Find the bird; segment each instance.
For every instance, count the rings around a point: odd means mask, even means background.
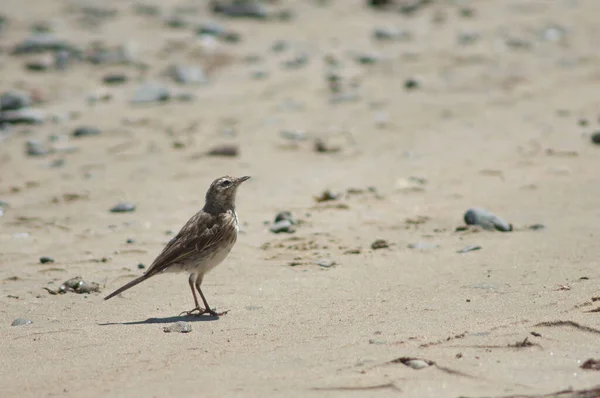
[[[126,284],[104,298],[107,300],[119,294],[156,275],[168,272],[189,272],[189,285],[192,291],[195,307],[189,311],[185,311],[180,314],[193,315],[201,315],[208,314],[212,316],[223,316],[226,312],[218,313],[211,309],[202,291],[201,286],[204,276],[226,258],[236,242],[239,229],[238,217],[235,208],[235,202],[237,190],[241,183],[248,180],[250,176],[238,177],[224,176],[214,180],[207,191],[203,208],[190,218],[174,238],[169,241],[144,274]],[[199,305],[196,290],[200,295],[204,308]]]

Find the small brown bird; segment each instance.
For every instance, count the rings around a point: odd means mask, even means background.
[[[133,280],[105,297],[105,301],[155,275],[167,272],[190,272],[189,283],[194,298],[195,308],[182,313],[190,315],[196,312],[200,315],[207,313],[214,316],[222,315],[211,309],[201,289],[201,285],[204,275],[214,268],[225,259],[237,240],[238,226],[238,218],[235,209],[235,202],[236,192],[239,185],[251,177],[247,176],[238,178],[227,176],[215,179],[207,191],[204,207],[187,222],[179,232],[166,246],[143,275]],[[205,308],[201,308],[197,298],[195,288],[199,293]]]

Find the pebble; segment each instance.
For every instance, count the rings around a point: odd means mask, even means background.
[[[401,31],[397,29],[391,28],[375,28],[372,35],[374,39],[382,41],[393,41],[400,40],[404,41],[412,39],[411,33],[407,31]]]
[[[494,214],[489,211],[485,209],[477,208],[470,208],[464,215],[464,220],[467,225],[477,225],[487,230],[497,230],[505,232],[512,231],[512,226]]]
[[[143,83],[136,88],[134,92],[133,96],[131,100],[132,103],[145,103],[164,102],[168,100],[171,96],[169,90],[163,86],[153,83]]]
[[[182,321],[178,321],[173,324],[163,328],[164,333],[188,333],[192,331],[192,327],[190,323]]]
[[[309,56],[308,55],[304,53],[300,53],[285,61],[282,64],[285,68],[290,69],[298,69],[308,64],[309,60]]]
[[[283,232],[287,233],[291,233],[295,232],[295,228],[290,220],[282,220],[277,222],[273,223],[269,230],[274,233],[279,233]]]
[[[291,222],[291,224],[297,224],[297,220],[295,219],[290,211],[280,211],[275,217],[274,222],[276,223],[282,221],[287,220]]]
[[[545,229],[545,225],[541,224],[535,224],[528,226],[528,229],[536,231],[539,230]]]
[[[75,277],[66,281],[59,287],[57,291],[53,291],[47,288],[46,289],[49,293],[54,294],[64,294],[68,292],[74,292],[80,294],[85,294],[93,292],[99,292],[100,288],[99,284],[95,282],[86,282],[80,277]]]
[[[388,248],[389,246],[388,242],[382,239],[377,239],[371,244],[371,248],[374,250],[376,250],[384,248]]]
[[[213,21],[209,21],[200,24],[196,30],[197,34],[202,35],[209,35],[217,37],[223,35],[226,31],[223,25],[222,25],[217,22]]]
[[[69,52],[64,50],[61,50],[54,53],[54,67],[58,70],[64,71],[68,68],[71,58],[71,56]]]
[[[54,263],[55,260],[53,258],[46,256],[41,256],[39,260],[41,264]]]
[[[101,130],[100,129],[96,127],[86,126],[82,126],[75,129],[72,134],[73,137],[79,137],[96,136],[101,134]]]
[[[140,263],[137,265],[138,269],[145,269],[146,266],[142,263]]]
[[[411,90],[416,89],[420,87],[420,83],[415,79],[414,78],[410,78],[406,80],[404,84],[404,88],[407,90]]]
[[[380,56],[379,56],[375,54],[364,53],[356,55],[356,60],[359,64],[366,65],[371,65],[375,64],[380,61]]]
[[[185,85],[204,84],[208,83],[208,80],[203,70],[199,67],[189,66],[175,65],[169,68],[168,75],[170,76],[178,83]]]
[[[424,360],[418,359],[411,359],[404,362],[403,363],[407,366],[417,370],[425,368],[431,366],[431,364]]]
[[[466,247],[457,251],[457,253],[465,253],[473,251],[481,250],[482,248],[481,246],[477,245],[470,245]]]
[[[12,51],[12,55],[31,54],[45,52],[54,52],[64,50],[73,53],[79,53],[79,51],[65,40],[59,39],[51,34],[44,33],[42,34],[35,34],[15,46]]]
[[[228,17],[235,18],[267,19],[268,15],[268,11],[265,6],[254,0],[238,1],[240,0],[233,0],[226,2],[222,0],[213,2],[212,11],[218,14],[222,14]]]
[[[591,139],[592,143],[596,144],[600,144],[600,131],[596,131],[598,132],[593,133],[591,137]]]
[[[213,156],[235,157],[239,155],[239,148],[235,145],[223,145],[214,148],[208,151],[206,155]]]
[[[110,212],[116,213],[131,212],[135,211],[136,207],[134,204],[127,202],[122,202],[118,203],[110,209]]]
[[[116,85],[126,83],[127,79],[127,75],[120,73],[110,73],[112,74],[108,74],[103,77],[103,82],[108,85]]]
[[[331,267],[336,264],[335,261],[334,261],[330,259],[320,259],[316,261],[315,260],[315,264],[321,267],[327,268]]]
[[[44,146],[41,142],[34,140],[28,140],[26,143],[26,152],[28,156],[34,156],[34,157],[47,155],[49,152]]]
[[[38,58],[29,61],[25,63],[25,67],[27,70],[34,71],[45,71],[49,69],[53,66],[53,62],[52,58],[51,58],[43,56]]]
[[[0,111],[17,110],[28,107],[32,104],[32,99],[30,95],[24,92],[14,91],[8,91],[0,94]]]
[[[15,124],[42,124],[44,121],[44,114],[40,111],[28,108],[23,108],[21,109],[4,111],[0,112],[0,124],[4,123]]]
[[[303,131],[295,130],[284,130],[280,132],[280,136],[285,139],[292,141],[300,141],[307,140],[308,138],[307,134]]]
[[[425,242],[416,242],[418,243],[414,243],[408,244],[408,248],[414,249],[425,250],[429,250],[439,248],[439,245],[431,243]]]
[[[128,244],[132,244],[136,243],[136,240],[134,238],[131,238],[127,239],[126,243]]]
[[[11,324],[11,326],[20,326],[27,325],[33,323],[31,320],[23,318],[16,318]]]

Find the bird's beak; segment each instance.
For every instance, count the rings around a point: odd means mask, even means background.
[[[237,185],[241,184],[242,182],[246,181],[252,177],[249,176],[243,176],[245,177],[241,177],[237,179],[236,184]]]

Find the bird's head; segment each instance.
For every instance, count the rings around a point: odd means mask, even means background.
[[[235,198],[237,189],[240,184],[250,178],[249,176],[239,177],[239,178],[228,176],[224,176],[213,181],[206,194],[206,201],[205,208],[214,209],[229,209],[235,207]]]

